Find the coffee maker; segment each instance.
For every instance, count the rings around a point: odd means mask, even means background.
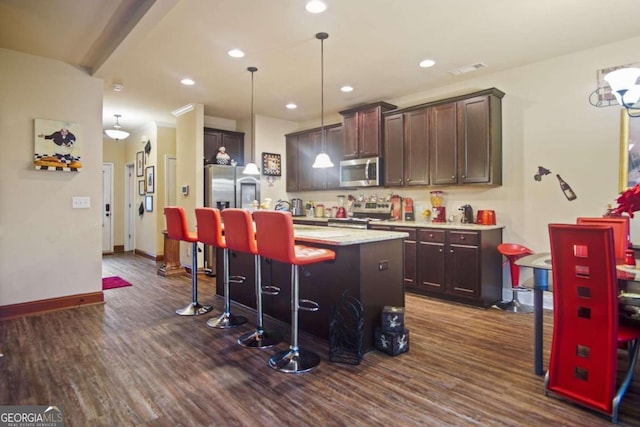
[[[446,223],[446,209],[443,205],[443,191],[430,191],[430,199],[432,206],[432,211],[433,213],[432,218],[432,222],[437,223]]]
[[[407,221],[413,221],[415,220],[414,211],[414,207],[412,198],[405,198],[404,201],[404,220]]]
[[[458,208],[458,209],[462,214],[461,219],[461,223],[464,224],[473,224],[474,222],[473,210],[471,206],[467,204]]]
[[[305,214],[302,199],[296,198],[295,198],[291,200],[291,210],[292,216],[304,216]]]

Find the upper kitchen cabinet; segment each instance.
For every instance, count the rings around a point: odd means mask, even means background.
[[[385,115],[384,120],[384,152],[383,159],[384,163],[385,185],[390,186],[413,186],[429,184],[429,108],[424,108],[408,112]]]
[[[309,191],[333,189],[339,188],[339,158],[342,152],[342,127],[338,124],[324,127],[325,142],[324,149],[334,163],[334,167],[328,168],[314,169],[312,166],[318,153],[323,150],[322,129],[318,128],[307,130],[286,135],[286,191],[290,192],[299,191]]]
[[[431,184],[438,185],[475,184],[502,185],[502,147],[501,100],[505,93],[494,88],[489,90],[475,93],[456,101],[432,107],[430,142],[431,146]]]
[[[240,165],[244,165],[244,133],[231,131],[208,128],[204,128],[204,160],[206,164],[216,163],[216,155],[220,147],[225,147],[226,153]]]
[[[382,113],[386,111],[398,108],[391,104],[383,102],[377,102],[377,103],[365,105],[340,112],[342,118],[343,140],[343,148],[342,159],[351,159],[371,157],[377,157],[381,155],[382,151],[382,146],[383,124]]]

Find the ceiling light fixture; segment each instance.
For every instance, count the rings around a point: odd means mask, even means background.
[[[288,103],[286,106],[287,109],[296,109],[297,107],[298,106],[294,103]]]
[[[181,83],[184,85],[190,86],[195,84],[195,81],[189,78],[185,78],[181,80]]]
[[[104,132],[111,138],[117,141],[120,140],[126,139],[130,134],[128,132],[121,130],[121,127],[119,123],[119,118],[122,116],[119,114],[113,114],[116,118],[116,122],[112,129],[108,129]]]
[[[316,34],[316,38],[320,40],[321,44],[321,127],[322,151],[317,155],[312,167],[315,168],[328,168],[334,166],[329,156],[325,151],[326,135],[324,129],[324,76],[323,78],[324,70],[324,61],[323,46],[324,40],[330,36],[327,33],[321,32]]]
[[[611,89],[611,94],[606,92],[606,87],[601,87],[592,92],[589,98],[590,103],[597,107],[603,107],[615,105],[614,100],[620,105],[625,108],[629,117],[640,117],[640,84],[637,82],[640,77],[640,68],[629,67],[631,68],[621,68],[608,73],[604,76],[604,80],[608,83]],[[613,100],[610,95],[613,95]]]
[[[244,52],[238,49],[233,49],[228,52],[229,57],[230,56],[236,58],[241,58],[245,56]]]
[[[244,170],[243,169],[243,174],[252,175],[260,175],[260,172],[255,162],[255,129],[254,106],[254,74],[258,69],[255,67],[248,67],[247,71],[251,72],[251,119],[250,117],[251,125],[251,136],[250,145],[251,162],[247,163]]]
[[[351,92],[355,89],[351,86],[347,85],[341,87],[341,91],[347,93]]]
[[[419,65],[422,68],[427,68],[431,67],[435,65],[435,61],[430,59],[425,59],[420,62]]]
[[[325,2],[318,0],[312,0],[308,2],[307,1],[305,8],[308,12],[313,13],[315,14],[324,12],[326,10],[327,6]]]

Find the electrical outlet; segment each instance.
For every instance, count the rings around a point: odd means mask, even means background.
[[[86,196],[73,196],[72,199],[72,208],[75,209],[89,209],[91,206],[91,201],[90,197]]]

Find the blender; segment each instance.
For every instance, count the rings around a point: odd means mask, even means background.
[[[345,197],[344,195],[340,195],[336,197],[338,198],[338,204],[339,206],[336,212],[335,217],[338,218],[345,218],[347,217],[346,210],[344,206],[345,202]]]
[[[432,206],[432,210],[433,214],[432,218],[432,222],[437,223],[446,223],[446,209],[443,205],[443,191],[430,191],[430,199]]]

